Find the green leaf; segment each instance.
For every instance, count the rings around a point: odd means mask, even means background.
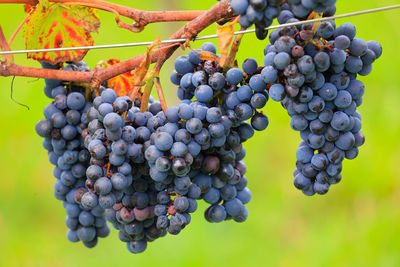
[[[87,46],[93,45],[94,41],[91,33],[95,32],[97,33],[100,26],[100,21],[96,10],[92,8],[75,5],[69,5],[50,2],[46,0],[40,0],[31,17],[25,26],[24,31],[24,35],[26,43],[26,49],[36,49]],[[76,50],[72,51],[41,52],[37,53],[28,53],[27,57],[40,61],[44,61],[54,65],[55,64],[70,61],[76,62],[82,59],[86,54],[88,50]]]

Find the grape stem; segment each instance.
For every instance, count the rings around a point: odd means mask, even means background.
[[[70,5],[78,5],[90,7],[99,9],[110,12],[114,14],[115,14],[115,20],[118,27],[123,28],[135,33],[141,32],[144,28],[144,25],[135,26],[121,21],[120,19],[120,15],[117,10],[114,9],[109,7],[101,6],[97,4],[82,2],[77,2],[69,2],[65,4]]]
[[[33,8],[27,15],[17,28],[14,32],[10,38],[8,42],[8,44],[10,47],[12,43],[18,33],[29,19],[31,16],[34,10]]]
[[[10,47],[5,36],[1,26],[0,24],[0,48],[4,51],[11,51]],[[1,57],[0,74],[2,69],[6,68],[10,65],[11,65],[14,60],[14,59],[13,55],[5,55],[2,59]]]
[[[101,84],[111,78],[132,70],[137,68],[143,60],[146,53],[137,56],[105,68],[89,72],[79,72],[59,70],[55,70],[36,68],[21,66],[12,63],[8,65],[0,64],[0,76],[21,76],[61,80],[66,81],[90,83],[92,88],[96,88]],[[225,21],[234,17],[234,15],[230,7],[230,0],[224,0],[216,4],[208,10],[197,16],[173,34],[169,39],[185,38],[187,42],[194,39],[200,32],[214,23],[221,21]],[[168,18],[175,12],[155,12],[135,10],[135,12],[126,10],[131,8],[128,8],[98,0],[91,1],[81,0],[80,2],[100,3],[98,4],[106,3],[106,7],[111,7],[118,11],[121,15],[127,16],[128,15],[136,19],[138,14],[141,14],[142,18],[137,20],[149,22],[172,21]],[[182,42],[178,42],[173,44],[162,44],[153,54],[151,60],[152,63],[158,62],[158,68],[160,69],[162,65],[177,49]],[[22,3],[35,4],[37,1],[0,0],[0,3]],[[53,0],[53,2],[69,2],[65,0]],[[10,48],[7,46],[2,45],[4,51]],[[148,18],[154,18],[149,21]],[[165,15],[164,19],[160,18]]]
[[[168,108],[166,102],[164,94],[160,81],[159,77],[157,76],[158,77],[154,77],[154,84],[157,91],[157,92],[162,109],[165,115]]]

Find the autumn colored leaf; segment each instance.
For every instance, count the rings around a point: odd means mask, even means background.
[[[132,72],[134,79],[134,88],[130,96],[130,100],[133,101],[138,95],[143,85],[145,85],[149,78],[150,79],[153,74],[149,72],[149,68],[151,64],[152,53],[153,53],[155,47],[156,47],[161,44],[161,40],[158,36],[155,41],[147,47],[147,51],[145,54],[145,56],[140,64],[138,68],[134,69]],[[148,98],[149,96],[148,94],[147,99],[141,98],[142,103],[143,101],[148,102]]]
[[[134,86],[134,80],[133,76],[131,72],[127,72],[120,75],[114,77],[108,80],[107,85],[110,88],[114,89],[114,90],[118,96],[125,96],[129,95],[132,91]],[[115,59],[111,59],[107,61],[106,66],[114,65],[115,64],[120,62],[119,60]]]
[[[212,52],[208,51],[202,51],[198,52],[200,53],[200,59],[203,60],[217,61],[217,63],[220,59],[217,55]]]
[[[154,48],[161,44],[161,40],[158,36],[155,41],[147,47],[147,51],[144,58],[140,64],[138,68],[137,68],[133,71],[133,75],[135,79],[134,84],[138,86],[141,86],[145,77],[148,72],[149,68],[151,64],[151,59]]]
[[[149,69],[151,62],[151,56],[155,47],[161,43],[161,39],[157,38],[154,43],[148,46],[147,51],[144,58],[140,64],[138,68],[137,68],[131,72],[127,72],[109,79],[107,83],[107,86],[115,91],[118,96],[126,96],[135,93],[136,96],[139,90],[146,82],[146,77],[149,73]],[[121,62],[117,59],[111,59],[106,62],[101,62],[100,65],[104,67],[110,66]],[[151,72],[150,76],[154,74]]]
[[[26,43],[26,49],[39,49],[86,46],[94,45],[94,41],[91,32],[97,32],[100,25],[100,21],[96,10],[92,8],[75,5],[68,5],[60,3],[49,2],[48,0],[40,0],[24,28],[24,36]],[[77,50],[73,51],[60,51],[50,52],[28,53],[28,58],[32,58],[39,61],[44,61],[54,65],[58,63],[69,61],[77,62],[85,56],[88,50]]]
[[[24,10],[26,13],[30,13],[31,11],[34,7],[33,6],[28,4],[24,4]]]
[[[237,61],[235,60],[237,52],[238,52],[241,41],[244,35],[243,33],[236,36],[232,43],[229,55],[226,61],[226,66],[224,67],[233,67],[233,66],[237,67]]]
[[[149,73],[148,76],[149,76],[144,87],[142,98],[141,106],[140,108],[141,112],[145,112],[147,110],[149,99],[154,83],[154,78],[156,74],[152,73]]]
[[[219,42],[218,44],[221,52],[220,65],[222,67],[226,66],[228,57],[229,47],[233,39],[234,33],[234,25],[238,22],[237,18],[234,22],[222,26],[218,26],[217,31],[218,38]]]

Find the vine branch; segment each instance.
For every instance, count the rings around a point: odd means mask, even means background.
[[[105,81],[111,78],[127,72],[131,71],[139,66],[146,54],[145,53],[108,67],[94,71],[88,72],[78,72],[59,70],[53,70],[36,68],[20,66],[15,64],[11,64],[7,66],[2,65],[0,69],[0,76],[21,76],[62,80],[67,81],[91,83],[91,86],[95,88]],[[209,10],[196,17],[173,34],[169,39],[179,39],[183,38],[188,41],[193,39],[203,30],[214,23],[222,20],[223,21],[235,17],[230,7],[230,0],[225,0],[216,4]],[[152,54],[152,63],[158,62],[158,68],[161,68],[162,64],[174,53],[181,43],[181,41],[173,44],[163,44]],[[160,12],[140,11],[146,21],[166,21],[171,13],[167,12]],[[0,0],[0,3],[36,3],[36,1],[28,0]],[[110,3],[98,0],[90,0],[91,3]],[[68,2],[65,0],[51,0],[55,2]],[[163,20],[159,17],[162,14],[166,15]],[[82,0],[79,2],[90,2],[87,0]],[[112,4],[114,8],[120,5]],[[152,19],[146,20],[149,15]],[[121,8],[115,10],[120,11]],[[125,14],[128,14],[126,10]]]
[[[32,9],[27,15],[17,28],[12,35],[8,42],[8,44],[10,47],[12,43],[18,33],[22,28],[27,21],[28,21],[34,10]]]
[[[74,1],[68,0],[50,0],[50,2],[61,3],[70,3],[79,2],[83,4],[89,5],[96,8],[111,12],[110,10],[114,10],[120,15],[132,19],[136,22],[133,26],[138,28],[142,28],[151,23],[165,22],[180,21],[190,21],[197,17],[206,11],[147,11],[136,9],[121,5],[105,1],[99,0],[78,0]],[[39,3],[37,0],[0,0],[0,3],[28,4],[33,6]]]
[[[5,51],[9,51],[11,50],[6,38],[2,29],[1,24],[0,27],[0,46],[1,50]],[[13,62],[14,58],[12,54],[10,55],[5,55],[4,58],[1,58],[1,67],[0,74],[2,69],[7,68],[7,65],[11,64]]]
[[[169,39],[177,39],[184,38],[188,40],[194,39],[201,31],[217,21],[234,16],[230,6],[230,1],[224,1],[216,4],[211,9],[188,23],[172,35]],[[129,71],[137,67],[144,58],[145,54],[140,55],[135,57],[111,66],[106,69],[99,70],[92,79],[100,83],[101,83],[110,78]],[[161,65],[178,49],[179,45],[162,44],[157,51],[154,52],[152,58],[152,62],[160,62]]]
[[[89,3],[83,2],[77,2],[73,1],[75,2],[69,2],[66,4],[71,5],[77,5],[90,7],[99,9],[113,13],[115,16],[115,20],[118,27],[126,29],[135,33],[137,33],[143,30],[145,28],[143,27],[137,27],[121,21],[120,18],[120,14],[115,10],[111,8],[100,6],[96,4]]]

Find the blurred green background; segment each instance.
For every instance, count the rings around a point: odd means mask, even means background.
[[[363,131],[368,139],[356,161],[344,161],[343,182],[331,188],[327,196],[304,197],[292,184],[296,149],[300,139],[298,134],[290,129],[288,116],[278,103],[269,102],[265,111],[271,120],[268,130],[258,134],[246,144],[249,186],[253,193],[253,199],[249,204],[250,216],[246,223],[240,224],[229,222],[218,224],[209,224],[203,218],[202,212],[206,205],[201,205],[190,226],[177,236],[168,236],[150,244],[146,252],[140,255],[131,255],[114,230],[109,238],[101,240],[95,249],[87,249],[81,244],[70,243],[66,238],[65,213],[61,203],[53,197],[53,183],[52,168],[41,145],[41,138],[35,134],[34,124],[43,117],[42,108],[51,101],[43,95],[43,80],[16,77],[14,87],[14,98],[30,107],[29,111],[10,100],[11,77],[0,77],[0,126],[0,266],[260,266],[400,266],[400,103],[400,27],[400,10],[337,20],[338,25],[349,20],[357,26],[357,36],[366,40],[374,39],[380,41],[384,48],[383,56],[375,63],[373,73],[367,77],[360,77],[367,87],[363,106],[359,109],[363,116]],[[156,35],[165,39],[183,23],[168,23],[148,26],[142,34],[133,34],[115,26],[114,15],[101,11],[102,26],[96,38],[96,44],[104,44],[155,40]],[[208,9],[215,1],[184,1],[174,0],[126,1],[114,2],[145,10],[190,9]],[[89,51],[85,60],[91,68],[100,60],[111,58],[127,59],[144,51],[144,47]],[[0,22],[8,38],[25,16],[22,5],[2,4]],[[400,0],[338,0],[338,14],[359,10],[397,4]],[[253,57],[262,62],[264,46],[269,42],[257,40],[253,34],[245,35],[239,54],[240,63],[247,57]],[[162,79],[169,105],[176,104],[175,90],[168,78],[172,68],[173,58],[164,68]],[[17,64],[39,67],[38,63],[27,59],[21,54],[14,57]],[[20,32],[13,45],[12,49],[24,49],[24,42]],[[204,33],[213,33],[216,29],[212,27]],[[195,42],[192,47],[199,47],[202,42]],[[174,56],[185,53],[181,49]]]

